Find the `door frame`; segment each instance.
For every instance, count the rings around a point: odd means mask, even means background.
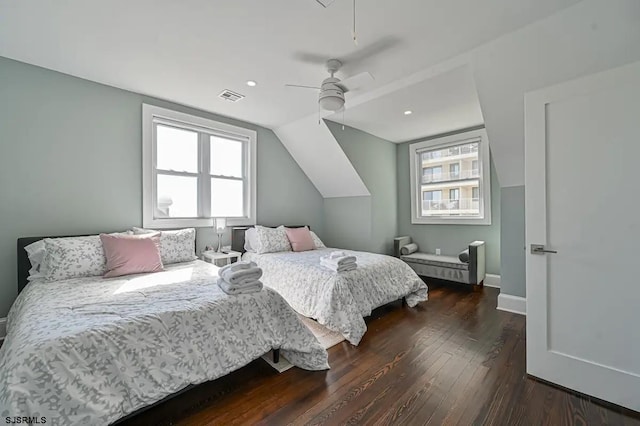
[[[526,323],[527,343],[527,373],[543,380],[635,410],[640,412],[640,403],[637,399],[637,378],[633,379],[628,375],[635,373],[621,371],[614,368],[550,350],[549,345],[547,319],[548,282],[547,255],[531,255],[530,244],[547,244],[546,171],[547,106],[551,103],[600,91],[626,84],[635,84],[640,74],[640,61],[631,64],[584,77],[525,94],[525,215],[527,319]],[[536,345],[544,341],[542,349]]]

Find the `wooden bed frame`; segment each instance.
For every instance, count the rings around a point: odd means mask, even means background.
[[[28,284],[29,271],[32,267],[26,251],[25,247],[35,242],[48,238],[62,238],[71,237],[90,236],[87,234],[82,235],[49,236],[31,237],[22,237],[17,239],[17,263],[18,285],[18,295]],[[179,391],[164,398],[150,405],[141,408],[114,422],[114,424],[120,424],[130,420],[139,414],[159,405],[199,386],[206,384],[206,382],[198,385],[189,385]],[[280,349],[273,349],[273,363],[279,363],[280,355]],[[244,230],[242,233],[242,244],[244,247]]]

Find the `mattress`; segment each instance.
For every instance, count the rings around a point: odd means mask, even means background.
[[[107,279],[94,277],[52,282],[32,282],[21,293],[9,312],[7,337],[0,351],[0,412],[2,416],[45,416],[48,424],[106,424],[162,399],[190,385],[216,379],[245,365],[274,348],[280,348],[283,355],[297,367],[312,370],[328,369],[327,353],[279,294],[267,288],[257,293],[229,297],[216,286],[217,267],[200,261],[168,266],[164,272]]]
[[[314,319],[331,330],[341,332],[350,343],[357,345],[367,330],[363,317],[370,315],[373,309],[404,297],[408,305],[412,307],[428,299],[428,290],[426,285],[408,265],[399,259],[389,256],[365,252],[344,250],[346,254],[356,256],[358,267],[352,271],[338,273],[320,265],[320,258],[338,249],[327,248],[302,252],[284,252],[261,254],[246,252],[242,259],[255,261],[264,271],[262,282],[280,293],[294,309],[303,315]]]

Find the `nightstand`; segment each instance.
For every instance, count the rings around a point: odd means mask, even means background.
[[[201,254],[202,260],[220,267],[239,261],[241,258],[242,253],[233,251],[226,253],[211,251],[206,251]]]

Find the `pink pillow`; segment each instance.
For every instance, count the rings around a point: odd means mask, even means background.
[[[159,248],[160,240],[160,232],[155,234],[137,235],[118,235],[100,234],[106,260],[107,271],[104,275],[105,278],[134,274],[164,271]]]
[[[298,252],[312,250],[316,249],[314,242],[309,230],[306,226],[301,228],[285,228],[286,233],[291,245],[294,252]]]

